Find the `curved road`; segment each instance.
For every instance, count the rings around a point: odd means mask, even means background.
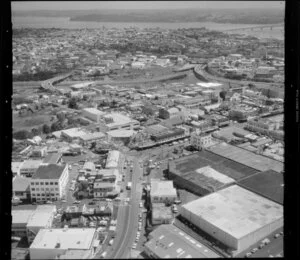
[[[201,65],[199,65],[194,68],[194,73],[209,80],[219,81],[223,83],[228,83],[242,85],[254,84],[260,87],[261,84],[265,86],[272,87],[277,86],[275,87],[279,88],[279,86],[283,86],[283,83],[272,83],[264,82],[248,81],[244,81],[228,79],[219,77],[212,75],[205,71],[206,64],[205,66]],[[279,90],[282,90],[283,92],[283,88]]]

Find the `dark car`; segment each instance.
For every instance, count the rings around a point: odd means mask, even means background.
[[[91,205],[95,205],[96,204],[95,201],[92,201],[87,204]]]

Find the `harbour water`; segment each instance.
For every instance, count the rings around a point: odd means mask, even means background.
[[[70,22],[69,17],[39,17],[13,16],[12,19],[13,28],[52,28],[75,29],[95,29],[104,27],[109,28],[119,28],[119,29],[132,27],[145,28],[154,28],[158,27],[164,29],[192,28],[198,28],[205,27],[210,30],[224,31],[227,30],[251,27],[262,26],[262,24],[231,24],[208,22],[182,23],[128,23],[100,22],[71,21]],[[280,28],[273,28],[273,30],[265,29],[263,31],[259,30],[251,31],[250,30],[244,31],[237,31],[234,33],[241,33],[255,36],[261,38],[273,38],[283,40],[284,38],[284,27]]]

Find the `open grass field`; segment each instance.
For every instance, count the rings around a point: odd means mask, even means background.
[[[43,113],[33,113],[33,114],[23,117],[21,117],[17,115],[13,115],[13,128],[18,131],[21,130],[31,130],[31,128],[41,126],[39,125],[47,124],[49,125],[51,121],[52,115],[50,115]]]

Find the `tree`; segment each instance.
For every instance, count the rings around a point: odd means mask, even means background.
[[[96,148],[96,142],[92,142],[90,149],[92,150],[92,149]]]
[[[62,129],[62,128],[59,122],[54,122],[53,124],[52,122],[51,128],[51,132],[58,131]]]
[[[58,112],[56,115],[57,119],[61,122],[65,120],[65,113],[61,111],[62,112]]]
[[[49,125],[45,124],[44,124],[42,128],[43,133],[45,134],[49,134],[51,131],[51,129]]]
[[[29,131],[25,130],[21,130],[19,131],[14,133],[13,136],[15,139],[23,140],[29,138],[33,137],[32,136],[32,135]]]
[[[78,109],[78,106],[76,98],[72,97],[74,98],[71,98],[69,102],[68,107],[72,109]]]
[[[223,90],[223,92],[222,90],[219,94],[220,98],[222,98],[223,102],[225,100],[227,92]]]

